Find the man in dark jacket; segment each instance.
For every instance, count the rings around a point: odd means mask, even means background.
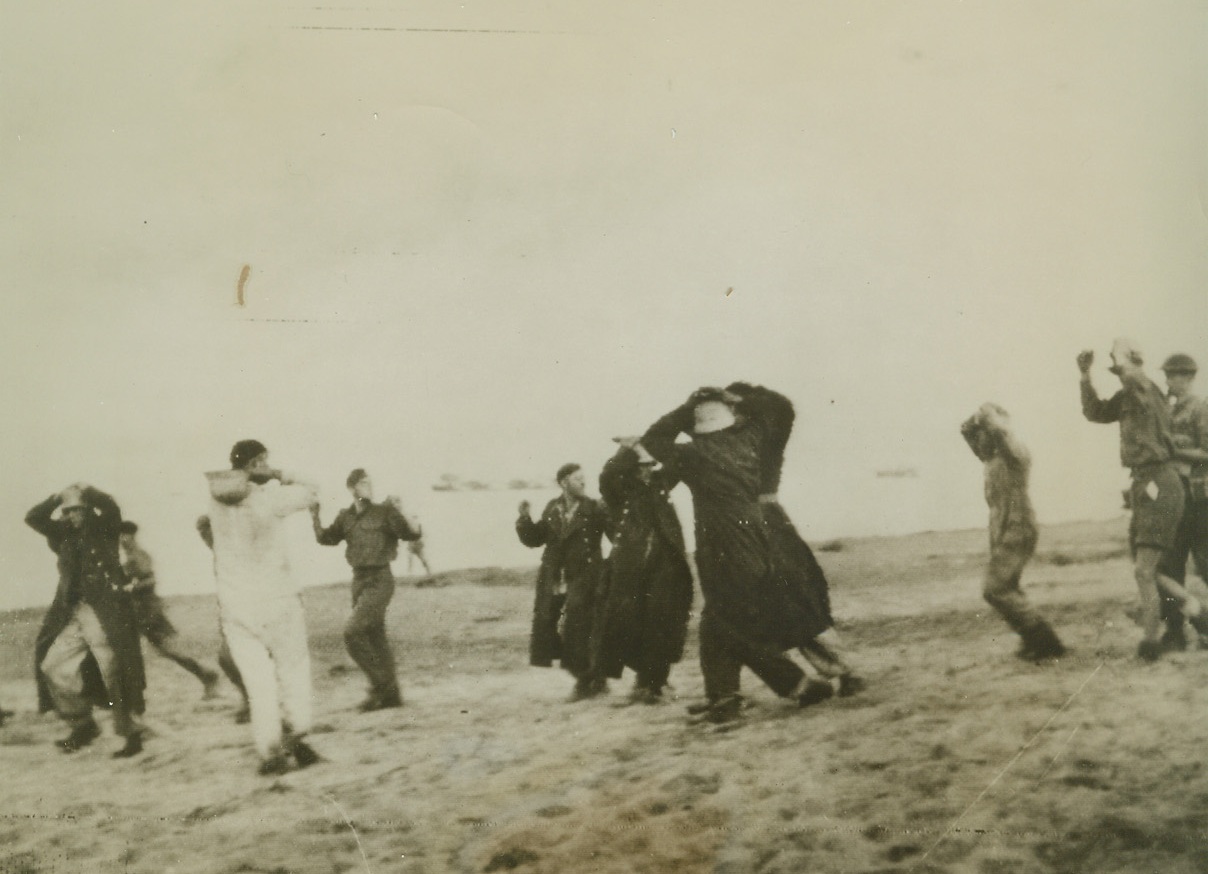
[[[28,511],[26,523],[45,538],[57,556],[60,579],[56,595],[39,632],[34,649],[41,711],[53,708],[71,728],[70,735],[57,743],[65,752],[73,752],[91,743],[101,733],[91,714],[92,706],[112,706],[114,731],[126,741],[115,757],[131,757],[141,752],[143,729],[137,717],[144,711],[145,678],[138,631],[129,595],[122,590],[125,580],[119,560],[120,508],[111,496],[82,483],[52,496]]]
[[[612,544],[598,597],[596,670],[601,676],[619,678],[625,666],[637,673],[630,702],[649,704],[660,703],[672,664],[681,660],[693,594],[693,583],[678,515],[668,496],[678,482],[666,470],[656,469],[657,463],[635,438],[618,438],[619,449],[600,474],[600,491],[610,519]]]
[[[688,401],[653,424],[640,440],[650,453],[689,487],[694,501],[697,565],[705,602],[700,625],[700,656],[707,703],[697,708],[707,721],[722,723],[737,719],[742,707],[739,682],[742,667],[747,666],[781,697],[796,699],[802,707],[834,692],[828,683],[811,680],[783,652],[797,646],[817,620],[775,572],[773,554],[760,500],[766,423],[750,419],[738,420],[733,410],[741,398],[713,387],[695,391]],[[680,433],[692,437],[688,443],[677,443]]]
[[[843,697],[853,694],[865,688],[865,681],[857,675],[834,626],[830,604],[829,583],[812,550],[800,535],[778,498],[786,448],[795,422],[795,409],[787,397],[765,387],[737,381],[724,390],[740,399],[735,409],[740,418],[757,423],[762,429],[760,503],[772,550],[774,573],[789,598],[796,603],[796,646],[808,663],[826,679],[835,683],[834,689]],[[827,693],[822,686],[815,686],[815,696],[826,697]]]
[[[585,495],[586,481],[579,465],[571,463],[559,469],[556,477],[563,494],[550,501],[539,521],[533,521],[528,501],[521,502],[515,527],[520,541],[529,548],[544,547],[537,583],[530,643],[530,664],[548,668],[555,658],[577,680],[569,701],[577,701],[592,697],[606,690],[606,681],[592,673],[593,628],[602,562],[601,542],[608,524],[603,505]]]
[[[334,546],[346,541],[346,558],[353,570],[352,587],[352,612],[344,628],[344,638],[349,654],[370,680],[369,696],[358,706],[362,713],[402,706],[395,664],[385,627],[385,614],[396,588],[390,564],[397,556],[399,540],[414,541],[420,539],[421,531],[412,528],[402,513],[400,500],[392,495],[382,504],[374,504],[372,481],[364,469],[358,468],[349,473],[346,484],[353,497],[353,505],[341,510],[331,526],[324,528],[321,523],[319,506],[311,507],[315,538],[320,545]]]

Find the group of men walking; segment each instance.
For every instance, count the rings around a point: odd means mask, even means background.
[[[863,683],[841,654],[830,611],[828,585],[821,568],[780,505],[776,494],[794,413],[788,398],[762,387],[737,382],[725,389],[704,388],[651,426],[641,438],[619,438],[620,447],[600,476],[601,503],[585,497],[585,477],[577,465],[565,465],[557,474],[563,494],[551,501],[537,522],[524,502],[515,528],[524,545],[545,547],[538,579],[530,653],[533,665],[549,666],[555,658],[576,678],[571,700],[593,697],[627,666],[637,674],[631,701],[659,702],[672,664],[681,659],[692,596],[692,580],[682,532],[668,492],[681,481],[693,495],[696,541],[695,559],[705,603],[700,620],[700,657],[706,700],[688,710],[702,721],[726,724],[741,713],[740,672],[746,666],[778,694],[803,706],[861,689]],[[811,678],[785,653],[797,649],[823,678]],[[602,560],[601,540],[607,535],[614,543],[607,561]]]
[[[568,463],[556,473],[561,492],[535,521],[523,501],[515,527],[523,545],[544,548],[537,580],[530,641],[530,664],[549,667],[555,660],[575,678],[571,701],[596,697],[628,667],[636,676],[629,703],[658,704],[684,649],[694,592],[691,562],[670,493],[681,482],[691,491],[695,518],[695,563],[704,600],[699,629],[705,700],[688,708],[696,720],[729,724],[741,714],[740,670],[747,667],[779,696],[803,706],[863,689],[834,631],[827,578],[777,498],[786,447],[795,417],[790,400],[763,386],[735,383],[724,389],[703,388],[651,425],[641,437],[615,438],[620,446],[599,475],[601,501],[587,497],[584,470]],[[86,747],[100,734],[91,709],[108,706],[123,746],[114,755],[131,757],[142,751],[145,674],[139,637],[196,677],[211,698],[222,670],[244,697],[237,721],[250,721],[261,774],[276,774],[320,759],[305,739],[312,723],[310,660],[302,605],[289,571],[283,520],[309,509],[315,540],[326,547],[343,543],[352,574],[352,612],[343,631],[348,652],[370,681],[362,712],[398,707],[403,701],[385,626],[399,541],[419,544],[422,532],[394,497],[377,504],[368,472],[356,468],[345,481],[353,502],[323,527],[316,488],[270,466],[265,445],[244,439],[230,450],[230,469],[209,473],[210,507],[196,527],[213,554],[222,639],[216,667],[184,645],[156,593],[153,564],[113,497],[83,483],[70,486],[31,508],[25,519],[58,556],[59,584],[35,643],[35,664],[40,710],[54,709],[71,730],[58,744],[67,753]],[[1149,661],[1187,645],[1187,624],[1208,643],[1208,611],[1184,586],[1188,556],[1194,558],[1201,580],[1208,571],[1208,404],[1191,393],[1197,363],[1184,353],[1166,359],[1166,395],[1146,377],[1137,344],[1117,339],[1110,355],[1122,389],[1104,401],[1091,384],[1092,352],[1078,355],[1083,413],[1091,422],[1120,424],[1121,462],[1132,473],[1130,538],[1141,605],[1140,657]],[[985,466],[985,496],[990,509],[990,555],[982,594],[1021,638],[1020,657],[1038,661],[1062,656],[1066,647],[1023,594],[1020,575],[1036,548],[1037,526],[1028,491],[1031,457],[1001,406],[986,403],[960,427],[962,435]],[[812,678],[787,654],[796,650],[818,674]],[[601,546],[605,536],[613,545],[606,560]]]
[[[343,630],[347,651],[369,679],[370,691],[360,711],[380,710],[402,705],[395,665],[385,629],[385,613],[396,585],[389,564],[397,557],[398,541],[417,541],[422,534],[417,523],[403,515],[398,498],[375,504],[371,479],[363,469],[354,470],[346,481],[354,501],[327,527],[322,526],[316,488],[269,466],[267,448],[256,440],[242,440],[230,452],[231,469],[207,474],[211,496],[209,512],[197,521],[198,533],[213,552],[222,641],[218,663],[245,701],[235,720],[250,721],[262,775],[314,764],[320,758],[304,739],[312,724],[311,674],[303,607],[290,573],[283,520],[296,512],[310,510],[315,540],[322,545],[346,544],[346,556],[353,569],[352,613]],[[130,757],[142,751],[145,675],[139,636],[202,681],[205,697],[213,697],[220,674],[185,647],[157,597],[152,559],[137,543],[137,524],[123,518],[113,497],[81,483],[53,495],[28,512],[26,522],[45,537],[58,558],[60,583],[35,644],[35,667],[41,711],[54,709],[72,730],[58,744],[66,753],[79,750],[100,736],[92,711],[95,706],[111,708],[114,729],[126,742],[115,756]]]

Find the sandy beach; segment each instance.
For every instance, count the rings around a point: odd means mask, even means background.
[[[92,748],[68,757],[52,746],[65,731],[54,715],[38,716],[28,667],[41,609],[0,615],[0,704],[19,712],[0,729],[0,873],[199,874],[246,872],[728,872],[980,872],[1208,872],[1208,774],[1203,761],[1208,742],[1208,652],[1192,650],[1146,666],[1133,657],[1139,632],[1126,613],[1137,598],[1124,548],[1125,520],[1047,527],[1024,584],[1073,651],[1063,661],[1039,666],[1014,659],[1015,639],[978,597],[985,532],[971,531],[837,541],[818,554],[831,578],[836,616],[870,683],[866,693],[798,711],[743,674],[751,705],[739,727],[724,731],[687,724],[684,707],[702,694],[695,638],[672,673],[673,699],[661,706],[624,706],[629,675],[600,700],[564,704],[570,681],[562,671],[528,668],[526,651],[533,572],[483,569],[445,574],[434,589],[401,584],[389,618],[406,700],[403,709],[359,715],[363,680],[343,650],[340,627],[348,609],[346,584],[305,591],[319,725],[312,740],[325,762],[278,778],[258,777],[248,727],[233,724],[236,694],[202,702],[200,685],[174,665],[149,652],[148,722],[155,732],[142,756],[125,762],[108,757],[118,743],[109,730]],[[212,597],[170,598],[169,615],[186,636],[214,652],[218,620]]]

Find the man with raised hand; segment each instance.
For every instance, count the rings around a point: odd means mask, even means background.
[[[973,452],[984,465],[984,491],[990,514],[989,527],[990,557],[983,583],[983,597],[1019,636],[1022,643],[1016,655],[1025,660],[1038,661],[1063,656],[1065,648],[1049,624],[1032,608],[1020,586],[1022,571],[1035,552],[1038,530],[1028,488],[1031,465],[1031,454],[1013,431],[1007,411],[995,403],[987,403],[961,425],[961,433]]]
[[[365,469],[357,468],[347,476],[346,485],[353,497],[353,503],[339,512],[331,526],[323,528],[318,503],[311,507],[314,535],[320,545],[333,546],[346,542],[345,556],[354,573],[351,586],[352,612],[343,631],[347,651],[369,680],[369,696],[358,706],[362,713],[402,706],[395,664],[385,627],[385,614],[395,591],[395,580],[389,565],[398,555],[398,541],[417,541],[422,533],[412,527],[402,513],[401,500],[392,495],[383,503],[373,503],[373,483]]]
[[[1181,585],[1158,571],[1163,553],[1172,546],[1184,511],[1184,488],[1172,461],[1175,457],[1172,424],[1165,396],[1144,373],[1142,352],[1133,341],[1121,338],[1112,343],[1110,371],[1118,377],[1123,387],[1106,401],[1098,397],[1089,373],[1095,356],[1089,349],[1078,354],[1077,362],[1081,375],[1080,386],[1083,415],[1094,423],[1119,423],[1121,464],[1132,472],[1130,493],[1132,509],[1129,537],[1140,600],[1143,635],[1137,655],[1148,662],[1160,659],[1162,623],[1159,590],[1170,596],[1198,629],[1208,618],[1198,601],[1189,595]]]
[[[603,561],[601,543],[608,527],[607,515],[601,503],[587,496],[585,476],[579,464],[567,463],[557,470],[556,479],[563,493],[548,503],[539,520],[532,520],[529,501],[520,502],[515,528],[519,539],[528,548],[544,547],[537,581],[530,641],[530,665],[549,668],[555,658],[576,680],[568,701],[575,702],[598,696],[607,690],[607,680],[596,673],[596,651],[595,620]]]
[[[268,449],[256,439],[236,442],[230,454],[231,470],[207,474],[211,495],[208,524],[213,543],[214,563],[223,632],[249,697],[253,737],[260,760],[259,772],[263,775],[281,774],[289,769],[291,757],[302,768],[315,763],[320,758],[303,739],[312,724],[311,673],[306,629],[300,595],[290,572],[285,540],[285,517],[317,504],[316,489],[268,466]]]

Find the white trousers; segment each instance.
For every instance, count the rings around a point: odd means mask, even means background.
[[[312,727],[311,673],[306,629],[300,599],[293,597],[272,601],[270,610],[257,610],[262,616],[246,617],[223,615],[222,626],[232,657],[242,676],[250,708],[251,726],[257,752],[263,760],[282,752],[283,727],[296,737],[305,734]]]
[[[84,683],[81,666],[90,652],[99,666],[102,678],[107,688],[112,689],[117,667],[116,657],[98,618],[92,608],[86,603],[80,603],[76,608],[71,619],[52,643],[41,663],[41,669],[47,680],[56,711],[60,717],[74,727],[88,723],[91,719],[92,704],[84,695]],[[137,719],[123,707],[113,707],[114,729],[119,736],[128,736],[140,729]]]

